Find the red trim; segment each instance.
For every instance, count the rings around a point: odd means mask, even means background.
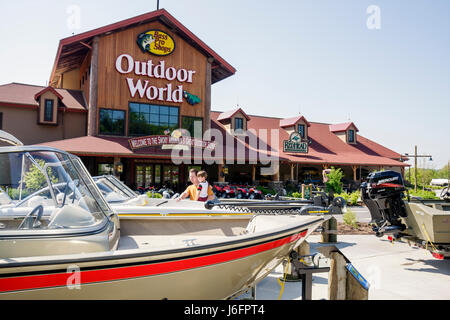
[[[58,110],[61,111],[69,112],[82,113],[86,113],[89,111],[84,109],[79,109],[64,107],[59,107]]]
[[[13,103],[0,102],[0,107],[14,107],[32,109],[37,109],[40,107],[37,105],[29,105]],[[65,110],[66,112],[70,112],[87,113],[87,110],[71,108],[66,107]],[[59,107],[58,109],[59,111],[63,111],[64,108],[63,107]]]
[[[404,187],[403,185],[390,183],[383,183],[378,185],[374,188],[385,188],[383,187],[392,188],[400,188]]]
[[[63,100],[62,94],[61,96],[53,87],[49,86],[50,87],[45,88],[39,92],[35,94],[34,99],[37,100],[40,96],[48,91],[50,91],[51,92],[61,100]]]
[[[223,66],[231,73],[234,74],[236,70],[208,46],[184,26],[164,9],[159,9],[161,10],[154,11],[115,23],[70,37],[60,40],[60,42],[50,79],[50,83],[52,82],[55,74],[57,63],[59,60],[62,52],[62,48],[66,45],[82,41],[95,36],[100,35],[133,25],[134,24],[161,17],[165,17],[179,29],[179,33],[184,33],[185,36],[191,39]]]
[[[23,108],[34,109],[38,109],[39,106],[37,104],[35,105],[30,105],[20,104],[14,103],[0,102],[0,106],[9,107],[16,107]]]
[[[227,113],[228,112],[223,112],[217,119],[217,121],[221,121],[232,118],[235,115],[239,112],[245,117],[247,121],[250,121],[250,117],[241,109],[243,108],[237,108],[232,114],[225,117],[221,117],[222,115]]]
[[[119,267],[106,269],[82,271],[80,273],[80,278],[81,284],[109,281],[139,277],[144,277],[192,269],[230,261],[243,258],[276,248],[286,244],[292,243],[306,236],[307,230],[300,233],[278,240],[246,248],[193,258],[173,261],[126,267]],[[74,273],[58,273],[56,274],[38,275],[13,277],[0,279],[0,292],[5,292],[45,288],[52,287],[66,286],[68,279]]]
[[[300,120],[303,120],[307,126],[307,127],[311,127],[311,125],[306,119],[304,116],[297,116],[299,117],[281,119],[280,122],[280,127],[283,128],[293,126],[297,124]]]

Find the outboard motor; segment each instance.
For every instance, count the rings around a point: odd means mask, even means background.
[[[402,199],[405,189],[402,177],[400,173],[393,171],[380,171],[369,174],[367,181],[361,184],[361,198],[369,210],[372,218],[371,224],[378,237],[382,237],[386,232],[395,235],[406,229],[405,225],[401,223],[400,217],[407,217],[406,207]]]

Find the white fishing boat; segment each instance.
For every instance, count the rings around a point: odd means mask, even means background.
[[[206,223],[199,223],[195,219],[188,221],[154,221],[137,216],[122,222],[104,198],[79,158],[60,150],[43,147],[30,147],[11,141],[16,146],[0,147],[0,185],[3,190],[0,200],[0,299],[224,299],[231,298],[247,290],[265,277],[308,237],[325,220],[323,216],[277,215],[257,215],[238,220],[210,220]],[[2,140],[8,140],[1,131]]]

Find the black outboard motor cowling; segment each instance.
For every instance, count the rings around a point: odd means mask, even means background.
[[[406,217],[407,214],[405,205],[402,198],[405,189],[402,177],[400,173],[393,171],[380,171],[369,174],[367,181],[361,184],[361,198],[370,211],[372,218],[371,224],[378,237],[386,233],[396,234],[406,229],[406,226],[401,223],[400,217]]]

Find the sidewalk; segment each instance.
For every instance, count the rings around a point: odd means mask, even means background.
[[[392,245],[385,237],[380,239],[372,235],[338,235],[339,243],[335,244],[350,260],[357,269],[371,284],[369,295],[369,300],[431,300],[450,299],[450,260],[438,260],[432,257],[428,251],[413,247],[409,247],[407,243],[397,242]],[[276,279],[283,277],[283,268],[281,264],[266,278],[256,286],[256,300],[277,300],[281,289]],[[320,273],[313,276],[313,287],[312,292],[313,300],[327,299],[328,293],[328,273]],[[281,300],[301,300],[301,282],[286,282]],[[313,235],[308,238],[311,248],[311,253],[315,253],[318,246],[327,245],[318,243],[320,236]],[[240,298],[251,296],[247,294]]]

